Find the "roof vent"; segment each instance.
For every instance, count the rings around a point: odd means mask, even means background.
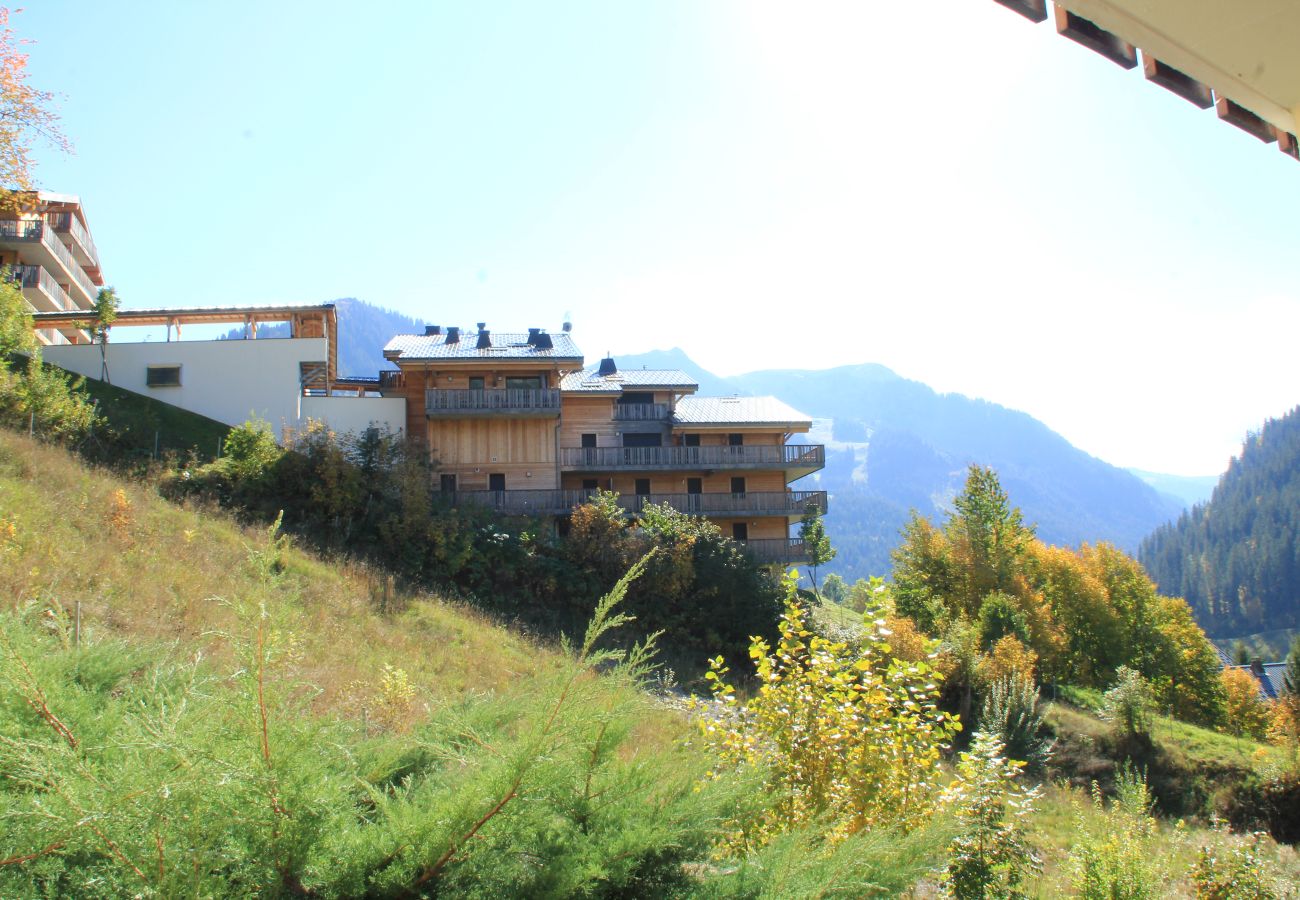
[[[534,344],[535,349],[540,350],[552,350],[554,346],[552,338],[548,333],[540,332],[535,339]]]
[[[435,336],[441,334],[441,326],[437,325],[426,325],[424,332],[425,336]]]
[[[455,326],[450,326],[447,330],[447,335],[445,343],[450,344],[459,343],[460,337],[460,328]]]
[[[481,350],[486,349],[490,349],[492,346],[490,338],[490,332],[481,328],[480,329],[476,347]]]
[[[616,364],[612,357],[608,356],[600,362],[597,374],[601,377],[606,377],[616,375],[618,371]]]
[[[566,333],[571,332],[572,328],[572,322],[565,320],[562,325],[562,331]]]

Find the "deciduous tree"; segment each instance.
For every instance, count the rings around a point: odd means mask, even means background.
[[[62,152],[69,152],[72,145],[60,129],[58,114],[52,109],[54,94],[34,88],[27,80],[28,55],[20,49],[27,41],[18,37],[10,26],[10,9],[0,7],[0,205],[10,210],[22,208],[25,204],[23,193],[33,190],[34,149],[42,143]]]

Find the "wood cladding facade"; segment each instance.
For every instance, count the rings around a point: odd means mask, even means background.
[[[572,491],[575,497],[595,488],[615,491],[624,497],[713,495],[711,518],[728,537],[774,543],[786,540],[799,511],[787,484],[822,463],[786,465],[788,455],[779,451],[790,435],[781,426],[732,423],[674,424],[671,413],[686,392],[680,389],[640,388],[628,384],[597,392],[562,390],[557,409],[550,399],[566,373],[561,367],[539,368],[536,361],[487,363],[468,360],[398,360],[401,376],[391,380],[386,392],[406,399],[408,434],[422,438],[434,468],[435,485],[446,491],[500,497],[514,491]],[[478,409],[462,412],[436,391],[483,392],[484,406],[490,406],[488,394],[520,387],[522,379],[546,395],[536,411]],[[656,448],[715,448],[711,453],[682,450],[660,453]],[[446,399],[473,406],[479,394]],[[743,453],[744,448],[766,448],[763,453]],[[717,452],[717,448],[736,448],[736,455]],[[693,501],[680,500],[686,509]]]

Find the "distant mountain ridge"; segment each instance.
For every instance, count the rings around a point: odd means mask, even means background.
[[[940,516],[960,489],[970,463],[993,466],[1010,495],[1045,542],[1066,545],[1107,540],[1132,553],[1145,535],[1182,512],[1183,501],[1163,494],[1134,475],[1087,454],[1028,414],[957,394],[939,394],[922,383],[903,378],[882,365],[868,363],[825,370],[765,370],[724,378],[705,371],[679,349],[617,357],[620,368],[675,367],[697,376],[702,393],[776,396],[816,419],[807,442],[827,444],[827,468],[808,478],[833,495],[826,526],[840,554],[828,568],[848,578],[889,573],[891,552],[912,508],[930,517]]]

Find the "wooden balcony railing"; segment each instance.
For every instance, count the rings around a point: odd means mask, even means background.
[[[647,505],[667,503],[673,508],[692,515],[722,516],[731,515],[801,515],[809,503],[813,503],[824,513],[827,508],[827,496],[825,491],[774,491],[770,492],[679,494],[620,495],[618,502],[621,508],[634,516]],[[585,490],[508,490],[504,491],[459,491],[449,493],[452,505],[475,504],[512,514],[531,515],[562,515],[590,499],[596,492]]]
[[[28,265],[17,265],[10,267],[11,279],[22,288],[38,290],[46,299],[47,303],[53,306],[55,311],[74,311],[78,308],[56,280],[42,266]],[[88,320],[92,316],[88,310]]]
[[[99,267],[99,257],[92,237],[76,215],[69,211],[48,214],[48,220],[55,231],[70,234],[92,262],[95,267]]]
[[[494,414],[558,416],[560,411],[560,391],[556,389],[514,389],[455,390],[426,390],[426,414],[432,416],[490,415]]]
[[[43,220],[0,220],[0,240],[41,244],[54,256],[58,259],[70,277],[84,293],[90,302],[97,296],[97,289],[76,260],[71,251]]]
[[[571,448],[561,448],[560,461],[562,469],[573,471],[631,470],[642,471],[680,469],[722,469],[761,468],[818,470],[826,465],[823,445],[743,446]]]
[[[787,565],[806,561],[807,555],[802,539],[777,539],[752,539],[737,542],[743,551],[758,563]]]
[[[651,403],[647,404],[641,403],[615,403],[613,417],[614,421],[664,421],[670,416],[670,410],[668,404]]]

